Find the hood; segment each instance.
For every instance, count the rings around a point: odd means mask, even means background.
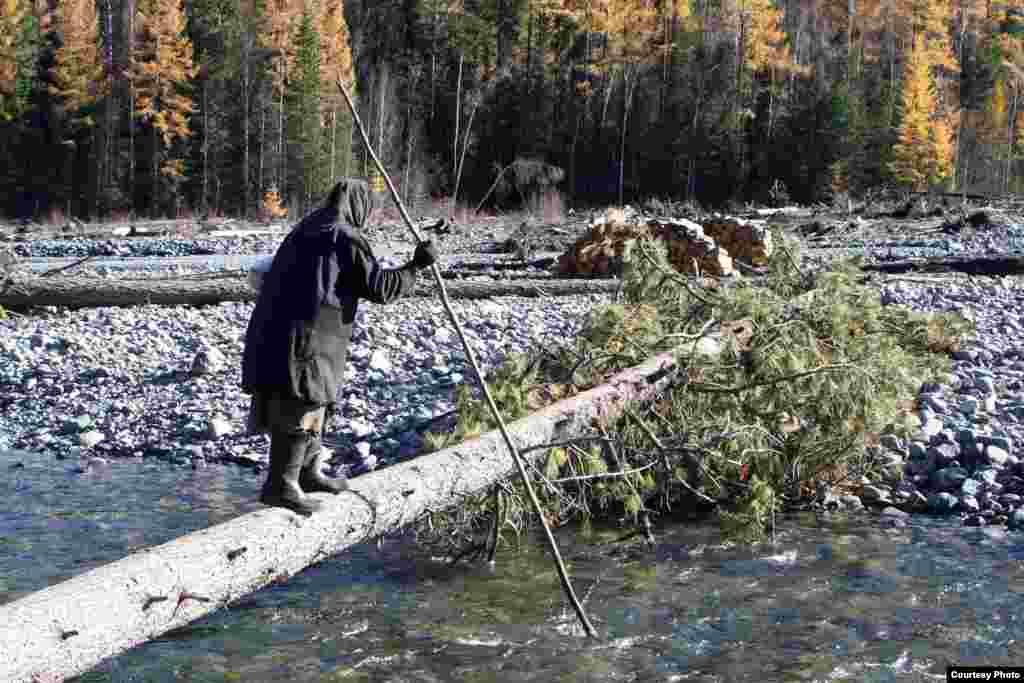
[[[329,194],[323,208],[336,210],[339,222],[347,223],[359,229],[364,227],[373,208],[373,198],[365,181],[347,178],[342,180],[336,184]]]

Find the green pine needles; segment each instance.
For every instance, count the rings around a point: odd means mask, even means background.
[[[614,521],[637,525],[668,511],[717,514],[727,537],[752,543],[764,537],[773,513],[803,507],[824,482],[840,491],[857,492],[862,477],[875,474],[865,452],[886,431],[906,432],[914,430],[913,402],[923,381],[935,381],[950,369],[949,355],[971,323],[951,314],[920,314],[899,306],[882,306],[877,287],[868,283],[854,259],[816,269],[801,262],[797,243],[776,232],[777,246],[766,275],[706,287],[672,269],[660,242],[639,243],[624,277],[625,301],[595,310],[574,344],[555,353],[546,351],[531,359],[515,358],[490,378],[500,406],[510,420],[605,380],[608,376],[665,350],[678,349],[682,378],[655,401],[594,434],[547,449],[533,469],[552,523]],[[454,433],[429,435],[430,448],[440,448],[493,428],[481,402],[466,388],[458,396],[458,426]],[[523,528],[528,520],[517,486],[504,485],[502,527]],[[716,357],[690,353],[695,342],[708,335],[719,336],[722,351]],[[459,510],[460,520],[488,514],[493,505],[482,496]],[[467,542],[480,521],[465,527]]]

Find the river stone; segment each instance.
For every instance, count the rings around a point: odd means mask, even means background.
[[[1004,493],[999,496],[999,501],[1004,505],[1008,507],[1016,507],[1020,505],[1022,500],[1022,496],[1014,493]]]
[[[911,446],[911,458],[907,461],[906,466],[907,472],[911,475],[930,474],[935,468],[936,461],[934,457],[930,455],[928,450],[923,445],[918,450]]]
[[[903,506],[911,512],[925,512],[928,508],[928,500],[926,496],[919,491],[913,491]]]
[[[967,470],[959,467],[948,467],[937,471],[932,474],[930,481],[933,488],[940,491],[949,491],[957,489],[968,476]]]
[[[78,439],[83,448],[92,448],[101,442],[106,438],[102,432],[95,430],[92,430],[80,433]]]
[[[980,511],[981,507],[975,496],[966,495],[968,496],[962,496],[959,501],[960,508],[967,513],[976,513]]]
[[[1002,448],[992,445],[985,446],[985,457],[990,464],[1000,468],[1005,466],[1009,457],[1009,453]]]
[[[987,468],[978,470],[974,473],[972,478],[977,480],[982,483],[988,488],[990,488],[997,483],[996,482],[1000,470],[993,468]]]
[[[227,359],[223,352],[216,348],[209,346],[204,346],[194,356],[191,366],[191,376],[198,377],[218,373],[223,371],[227,364]]]
[[[866,504],[881,505],[890,505],[892,502],[890,492],[886,489],[878,486],[870,485],[865,485],[861,497],[862,501]]]
[[[382,349],[376,349],[370,354],[369,366],[371,370],[375,370],[381,372],[391,372],[393,366],[386,352]]]
[[[889,506],[883,509],[880,514],[882,517],[888,516],[897,518],[901,519],[905,519],[909,518],[909,514],[897,508]]]
[[[1007,526],[1011,529],[1019,529],[1024,528],[1024,508],[1018,508],[1009,515],[1007,521]]]
[[[932,411],[939,414],[947,414],[949,411],[949,406],[946,400],[936,394],[925,394],[920,397],[921,403]]]
[[[843,506],[843,509],[850,511],[862,510],[864,506],[859,496],[849,494],[838,497]]]
[[[962,399],[961,400],[959,408],[960,412],[969,417],[973,416],[977,413],[981,406],[980,402],[976,398],[968,396]]]
[[[1013,439],[1007,436],[997,435],[992,435],[989,440],[988,445],[998,447],[1005,451],[1013,457]]]
[[[904,445],[901,439],[894,434],[888,433],[880,436],[880,445],[890,450],[899,453],[905,452]]]
[[[233,425],[227,418],[222,415],[215,415],[208,420],[207,431],[207,435],[212,439],[218,439],[225,435],[230,434],[233,430]]]
[[[352,432],[355,438],[360,439],[369,435],[374,431],[373,426],[362,420],[358,419],[354,419],[349,422],[349,428]]]
[[[79,434],[87,431],[93,426],[94,422],[93,418],[89,415],[80,415],[79,417],[63,421],[60,433],[68,435],[73,434]]]
[[[928,496],[928,506],[931,511],[940,514],[946,514],[950,513],[955,509],[959,502],[956,497],[948,493],[943,492],[932,494]]]
[[[925,436],[930,437],[935,436],[943,430],[944,424],[942,420],[932,415],[926,415],[922,413],[921,418],[922,423],[921,430]]]
[[[977,496],[980,492],[982,487],[980,482],[970,478],[968,478],[963,480],[960,486],[960,493],[964,496]]]
[[[988,523],[986,517],[981,514],[972,514],[965,518],[963,522],[964,526],[971,527],[985,527]]]
[[[929,456],[934,460],[934,467],[939,469],[947,467],[959,457],[961,451],[958,445],[951,443],[943,443],[938,445],[929,447]]]

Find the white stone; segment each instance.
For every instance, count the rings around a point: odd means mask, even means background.
[[[349,427],[353,434],[357,438],[362,438],[371,434],[374,430],[371,424],[364,421],[356,419],[349,422]]]
[[[369,443],[365,441],[361,441],[356,443],[354,447],[359,456],[364,459],[369,457],[371,452],[371,447]]]
[[[390,372],[392,369],[392,365],[386,352],[381,349],[377,349],[370,355],[369,365],[370,369],[377,370],[381,372]]]
[[[234,431],[232,423],[222,415],[215,415],[209,420],[207,430],[208,436],[213,439],[218,439]]]
[[[86,432],[81,433],[78,438],[81,445],[85,448],[92,448],[106,439],[105,435],[101,432],[96,430],[91,430]]]

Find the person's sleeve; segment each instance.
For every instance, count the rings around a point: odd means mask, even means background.
[[[353,277],[359,280],[353,283],[353,288],[360,297],[377,304],[387,304],[412,292],[415,284],[415,269],[408,265],[393,269],[388,269],[381,266],[374,255],[370,246],[363,238],[351,241],[353,269]]]

